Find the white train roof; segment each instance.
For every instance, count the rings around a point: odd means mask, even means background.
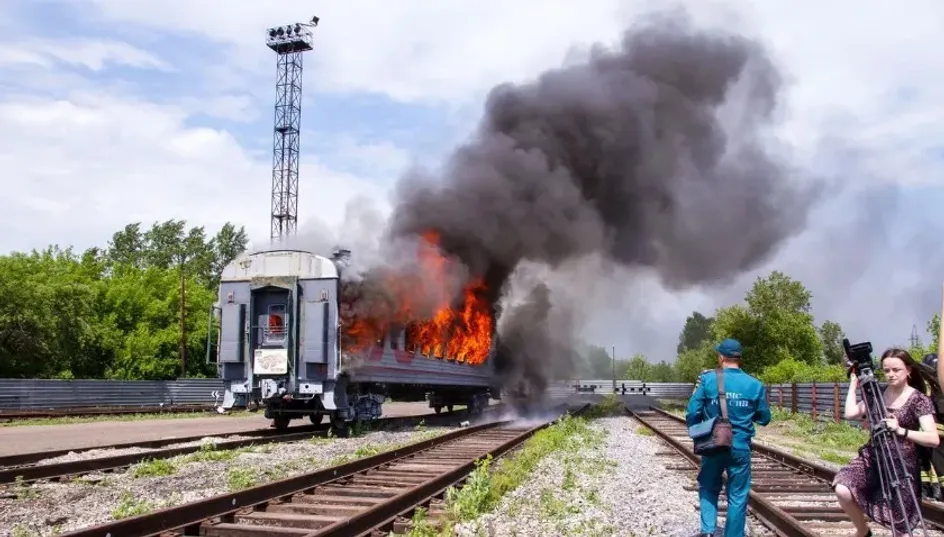
[[[300,279],[322,279],[339,277],[337,269],[333,261],[327,258],[304,251],[298,250],[275,250],[241,254],[223,269],[221,276],[221,282],[234,281],[246,281],[259,277],[296,277]]]

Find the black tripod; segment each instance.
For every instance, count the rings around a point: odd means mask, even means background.
[[[849,345],[848,340],[844,340],[844,346],[856,372],[862,394],[865,411],[869,426],[874,456],[878,469],[881,497],[889,508],[892,518],[891,530],[894,537],[900,535],[898,527],[912,528],[910,522],[907,518],[908,507],[912,507],[918,518],[918,523],[913,529],[920,528],[923,535],[928,535],[921,512],[921,504],[914,492],[913,483],[915,476],[909,473],[904,463],[900,442],[893,431],[886,426],[884,420],[888,417],[880,385],[874,375],[870,343],[861,343],[854,346]]]

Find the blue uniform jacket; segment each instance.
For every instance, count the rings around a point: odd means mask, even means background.
[[[751,440],[755,433],[754,421],[764,427],[772,420],[764,386],[762,382],[738,368],[724,368],[724,377],[728,416],[733,431],[732,450],[750,450]],[[690,426],[720,414],[717,380],[714,369],[700,374],[700,382],[688,403],[686,422]]]

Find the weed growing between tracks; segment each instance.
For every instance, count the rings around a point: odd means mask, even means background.
[[[477,461],[475,469],[459,489],[451,488],[446,493],[444,518],[435,523],[429,520],[427,512],[421,508],[416,510],[408,537],[430,537],[454,535],[460,527],[475,526],[474,533],[478,531],[477,519],[493,511],[507,494],[512,493],[536,475],[550,477],[550,481],[540,490],[539,505],[542,518],[552,523],[564,532],[576,531],[578,535],[610,534],[614,528],[597,527],[593,520],[581,520],[576,527],[565,528],[569,518],[576,514],[580,503],[599,505],[595,489],[580,485],[581,477],[601,473],[614,463],[601,455],[605,431],[591,426],[591,419],[622,414],[622,405],[614,396],[596,406],[583,417],[565,416],[549,427],[538,432],[511,455],[495,463],[490,456]],[[533,498],[512,498],[510,510],[521,510],[524,502],[533,503]],[[546,464],[550,459],[554,459],[550,465]]]

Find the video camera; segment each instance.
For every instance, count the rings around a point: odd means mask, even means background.
[[[850,365],[848,372],[854,371],[859,376],[870,376],[874,374],[874,364],[872,356],[873,347],[870,342],[864,342],[851,345],[848,339],[843,338],[843,346]]]

